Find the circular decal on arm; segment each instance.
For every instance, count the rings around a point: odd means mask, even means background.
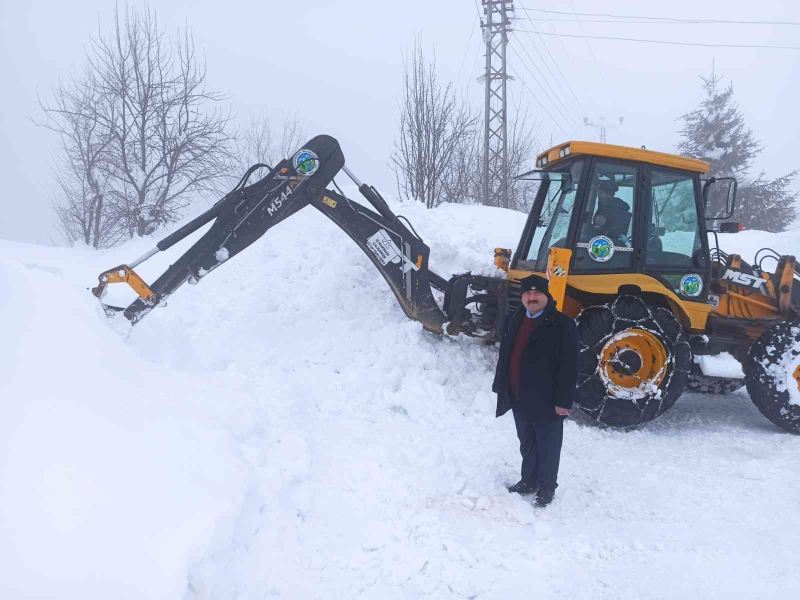
[[[614,245],[612,240],[606,236],[600,235],[590,239],[587,245],[587,251],[592,259],[597,262],[606,262],[611,259],[614,254]]]
[[[689,297],[697,297],[702,293],[703,287],[703,282],[700,275],[692,273],[684,275],[680,280],[679,289],[682,294]]]
[[[313,174],[318,170],[319,162],[317,155],[312,151],[308,149],[302,149],[294,156],[293,163],[294,167],[298,174],[309,176]]]

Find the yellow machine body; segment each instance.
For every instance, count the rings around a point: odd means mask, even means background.
[[[547,256],[547,270],[532,269],[522,260],[510,260],[496,249],[495,263],[505,271],[509,280],[515,283],[533,273],[547,277],[559,309],[574,318],[587,305],[609,301],[627,290],[633,289],[657,303],[670,308],[689,333],[710,334],[716,326],[748,341],[758,338],[765,329],[777,321],[797,316],[799,289],[795,282],[798,278],[794,256],[779,257],[775,272],[769,274],[741,275],[742,270],[752,269],[737,255],[729,255],[727,265],[710,260],[712,265],[710,280],[706,282],[709,301],[703,302],[681,296],[654,275],[642,272],[580,273],[570,272],[573,249],[550,246]],[[536,167],[546,172],[562,170],[575,159],[600,159],[673,170],[697,177],[708,174],[710,165],[702,160],[639,148],[584,141],[568,141],[551,148],[537,156]],[[764,282],[759,288],[742,286],[742,281],[755,281],[758,276]],[[700,220],[701,234],[706,235],[705,222]]]

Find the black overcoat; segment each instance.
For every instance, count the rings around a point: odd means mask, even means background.
[[[497,417],[502,416],[511,408],[523,419],[539,422],[557,417],[554,406],[571,409],[576,392],[579,345],[577,329],[574,321],[556,309],[551,299],[542,315],[537,318],[542,320],[531,334],[522,354],[519,398],[514,400],[511,393],[508,373],[511,353],[516,335],[523,318],[527,318],[525,308],[521,307],[508,317],[501,341],[498,361],[492,390],[497,394]]]

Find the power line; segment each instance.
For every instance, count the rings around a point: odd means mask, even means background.
[[[620,37],[583,35],[556,33],[541,32],[519,29],[515,29],[516,32],[520,32],[559,37],[577,38],[607,40],[627,41],[632,42],[662,44],[668,45],[710,47],[728,48],[774,49],[800,51],[800,46],[759,45],[757,44],[750,45],[744,44],[720,44],[693,42],[683,42],[668,40],[658,40]]]
[[[567,89],[574,99],[579,109],[584,114],[586,111],[567,79],[564,75],[562,70],[550,51],[549,47],[541,36],[538,37],[544,47],[551,61],[552,62],[564,83]],[[557,79],[550,69],[547,63],[542,56],[535,44],[533,46],[539,56],[547,69],[550,72],[554,79]],[[526,18],[530,21],[532,26],[537,34],[538,36],[539,33],[529,16],[526,14]],[[520,6],[523,11],[526,7]]]
[[[577,18],[532,17],[525,15],[530,20],[544,22],[567,23],[575,23],[579,22],[586,23],[637,24],[670,25],[701,24],[705,25],[722,24],[743,24],[766,25],[800,25],[800,22],[745,22],[705,20],[660,20],[653,18],[640,18],[643,20],[634,20],[639,17],[632,17],[629,19],[586,19],[580,20]]]
[[[601,65],[597,59],[592,46],[588,39],[583,39],[584,43],[594,64],[598,71],[604,73],[606,82],[610,80],[604,66]],[[568,55],[570,54],[561,38],[555,37],[556,40]],[[587,95],[590,101],[590,105],[597,106],[595,101],[591,92],[590,91]],[[586,34],[580,19],[576,17],[581,34]],[[574,0],[569,0],[573,11],[577,11]]]
[[[794,26],[800,25],[800,22],[794,21],[758,20],[705,19],[685,19],[669,17],[638,16],[628,15],[618,15],[606,13],[592,13],[576,12],[558,11],[542,9],[532,9],[521,7],[520,9],[527,12],[538,12],[551,14],[575,16],[604,17],[619,19],[638,19],[648,21],[659,21],[675,23],[686,23],[725,24],[779,25]]]
[[[533,98],[543,111],[567,138],[569,136],[566,131],[561,125],[559,120],[554,118],[545,105],[541,102],[536,94],[518,74],[513,68],[509,67],[516,76],[516,77],[528,91]]]
[[[546,87],[545,93],[550,93],[554,103],[554,107],[565,121],[573,121],[574,126],[578,124],[578,122],[573,115],[571,118],[566,115],[564,111],[562,111],[558,104],[559,100],[559,95],[552,87],[546,79],[542,78],[545,84],[544,86],[537,76],[534,71],[517,51],[515,46],[511,46],[511,48],[514,53],[520,60],[520,61],[536,82],[542,88]],[[525,53],[530,61],[530,64],[535,65],[535,61],[531,57],[526,48],[522,45],[522,49]],[[564,109],[567,110],[565,105]]]
[[[531,76],[545,94],[545,99],[549,96],[552,100],[551,106],[558,114],[564,123],[570,124],[572,127],[579,125],[579,120],[573,113],[569,112],[565,106],[559,104],[559,98],[558,94],[554,92],[548,84],[549,93],[544,87],[537,77],[534,71],[518,52],[515,47],[511,46],[512,50],[526,70]],[[524,86],[529,89],[527,85]],[[538,98],[535,99],[539,102]]]
[[[469,35],[468,43],[465,49],[458,71],[457,80],[460,80],[461,74],[463,70],[464,64],[472,44],[472,42],[476,28],[472,27],[470,33],[470,37]]]

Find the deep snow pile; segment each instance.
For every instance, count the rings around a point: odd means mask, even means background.
[[[101,312],[69,274],[72,256],[64,252],[46,251],[3,242],[2,254],[18,260],[0,260],[0,287],[3,291],[0,354],[0,598],[138,598],[179,597],[185,587],[187,559],[204,540],[208,540],[217,520],[238,506],[237,493],[246,476],[228,432],[219,426],[221,413],[205,381],[203,390],[190,377],[161,368],[136,352],[108,327]]]
[[[669,413],[643,430],[623,434],[567,422],[558,499],[544,512],[504,490],[519,472],[512,418],[495,420],[491,382],[496,352],[469,339],[439,339],[406,320],[378,273],[348,238],[310,207],[281,225],[195,287],[185,287],[133,329],[105,317],[87,290],[100,270],[141,254],[153,241],[137,242],[103,255],[1,242],[0,279],[4,300],[0,321],[0,597],[117,598],[530,598],[798,597],[800,589],[793,558],[797,556],[800,438],[778,431],[755,410],[743,390],[724,398],[686,394]],[[482,207],[445,206],[431,211],[408,205],[400,207],[432,248],[431,266],[442,275],[468,270],[489,272],[494,246],[515,247],[525,215]],[[759,236],[781,251],[792,252],[794,234]],[[169,255],[140,270],[150,279],[176,255]]]

